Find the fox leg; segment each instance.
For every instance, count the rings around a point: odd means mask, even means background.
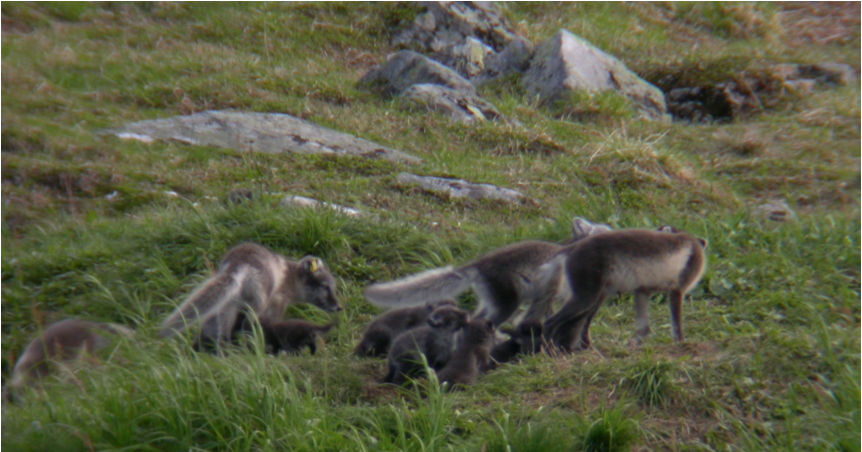
[[[651,331],[648,316],[648,312],[649,292],[637,291],[634,295],[634,304],[636,316],[636,326],[634,342],[637,345],[641,344],[646,337]]]
[[[671,290],[668,294],[669,303],[671,315],[673,336],[675,341],[680,342],[684,341],[681,324],[681,309],[683,294],[681,290]]]

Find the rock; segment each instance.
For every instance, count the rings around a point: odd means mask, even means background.
[[[311,198],[295,195],[285,195],[278,204],[285,206],[293,205],[303,207],[318,208],[322,207],[329,208],[343,214],[351,216],[362,216],[361,212],[355,209],[334,204],[319,201]]]
[[[177,141],[190,144],[212,146],[238,150],[271,153],[293,152],[311,154],[330,154],[380,158],[403,163],[418,163],[421,159],[364,139],[323,127],[287,114],[220,111],[207,111],[186,116],[179,116],[163,119],[134,122],[117,129],[104,131],[122,138],[132,138],[147,142],[156,139]]]
[[[427,11],[417,15],[412,24],[393,36],[392,44],[433,54],[435,59],[453,68],[464,77],[471,78],[479,75],[485,66],[484,60],[497,55],[515,39],[526,40],[518,36],[500,13],[495,4],[490,2],[425,2]]]
[[[755,212],[765,218],[773,221],[782,222],[790,221],[796,219],[796,215],[795,213],[784,200],[779,200],[770,201],[755,208]]]
[[[397,177],[397,181],[401,183],[418,185],[424,189],[454,198],[485,199],[500,200],[513,203],[522,202],[528,200],[523,194],[515,190],[504,188],[489,184],[481,184],[471,183],[461,179],[427,176],[421,176],[409,173],[400,173]]]
[[[465,122],[470,122],[474,120],[499,119],[503,117],[494,106],[480,97],[451,89],[440,85],[424,84],[418,84],[410,87],[402,93],[401,97],[405,99],[433,110],[438,111],[458,121]]]
[[[514,73],[522,73],[528,69],[534,53],[534,46],[527,40],[520,37],[515,37],[499,54],[489,55],[486,59],[485,71],[481,75],[482,80],[508,75]]]
[[[565,97],[567,93],[577,90],[583,90],[592,92],[615,90],[631,99],[647,117],[654,119],[662,119],[667,111],[663,93],[659,89],[645,81],[632,72],[620,61],[565,30],[561,30],[551,38],[541,43],[537,47],[529,68],[521,79],[523,85],[530,96],[537,96],[543,101],[552,102]]]
[[[409,87],[416,84],[432,84],[445,86],[454,90],[472,95],[476,94],[474,86],[451,69],[416,52],[404,50],[397,53],[390,57],[383,67],[371,71],[361,78],[360,85],[367,86],[386,95],[395,95],[401,93]]]
[[[462,43],[453,46],[438,56],[438,60],[443,64],[455,69],[455,71],[464,76],[471,79],[480,74],[485,68],[485,63],[491,55],[497,55],[492,49],[480,41],[472,37],[466,37]]]
[[[517,35],[501,15],[496,5],[490,2],[425,2],[426,12],[417,15],[411,26],[395,34],[392,41],[393,45],[419,46],[423,50],[437,52],[447,47],[463,41],[465,37],[473,37],[486,44],[495,51],[500,51]]]

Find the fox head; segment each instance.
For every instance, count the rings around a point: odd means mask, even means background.
[[[431,327],[440,329],[457,330],[463,327],[467,322],[468,315],[467,312],[452,306],[445,305],[435,309],[428,318],[427,322]]]
[[[464,328],[465,335],[463,340],[468,344],[474,344],[478,345],[493,342],[495,328],[492,321],[480,317],[476,317],[467,322]]]
[[[299,261],[298,276],[299,283],[298,290],[301,299],[305,302],[316,306],[328,312],[337,312],[343,309],[339,304],[335,294],[335,279],[325,266],[322,260],[313,256],[306,256]]]
[[[581,217],[575,217],[572,221],[571,229],[572,233],[572,236],[567,243],[572,243],[593,235],[604,232],[612,231],[613,229],[609,225],[603,224],[595,224]]]

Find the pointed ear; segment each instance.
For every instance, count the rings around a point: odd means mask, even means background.
[[[591,233],[595,226],[587,220],[583,218],[579,217],[574,217],[572,221],[571,231],[573,238],[582,238],[587,236]]]
[[[300,264],[302,271],[308,274],[314,274],[321,270],[324,266],[323,262],[319,258],[312,256],[306,256],[301,260]]]

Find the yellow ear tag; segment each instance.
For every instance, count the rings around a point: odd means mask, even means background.
[[[319,268],[319,264],[318,259],[312,259],[310,262],[310,272],[313,273],[317,272]]]

